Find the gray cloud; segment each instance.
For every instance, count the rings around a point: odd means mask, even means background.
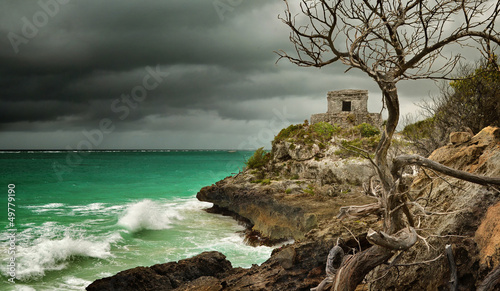
[[[100,120],[109,119],[116,128],[99,147],[107,148],[148,148],[171,147],[201,148],[205,147],[236,148],[243,144],[247,146],[268,145],[271,132],[276,133],[280,129],[269,125],[272,121],[281,126],[302,121],[314,113],[326,111],[326,91],[353,88],[370,90],[369,110],[377,111],[381,109],[380,94],[376,84],[361,73],[353,70],[344,75],[343,66],[332,66],[320,69],[300,68],[283,61],[275,65],[277,55],[272,52],[281,49],[292,51],[287,28],[276,17],[284,8],[281,0],[228,1],[182,0],[156,1],[109,0],[105,1],[91,0],[83,1],[42,0],[51,15],[40,6],[38,1],[1,1],[0,7],[0,148],[64,148],[69,145],[75,145],[83,138],[82,131],[98,128]],[[400,88],[403,112],[415,110],[412,104],[436,90],[433,84],[416,82]],[[153,89],[148,89],[144,100],[135,101],[130,97],[139,86],[144,86],[144,78],[149,74],[148,67],[169,74]],[[226,3],[230,9],[217,11],[215,3]],[[260,135],[258,142],[250,145],[248,138]],[[286,112],[287,116],[278,118],[276,112]],[[46,20],[40,17],[44,12],[48,15]]]

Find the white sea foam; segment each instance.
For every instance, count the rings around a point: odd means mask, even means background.
[[[17,260],[17,279],[24,281],[39,278],[44,276],[46,271],[60,270],[65,269],[71,260],[76,257],[87,257],[104,259],[112,256],[110,250],[111,244],[120,238],[119,234],[113,234],[101,241],[90,238],[85,239],[77,238],[65,237],[61,239],[51,239],[43,238],[37,239],[33,245],[28,247],[18,246],[17,253],[19,256]]]
[[[29,286],[24,285],[20,284],[16,284],[14,287],[14,290],[19,291],[36,291],[36,289]]]
[[[77,277],[70,276],[68,277],[63,278],[64,282],[63,283],[59,285],[57,289],[62,290],[84,290],[88,285],[92,283],[92,281],[85,280]]]
[[[40,213],[52,211],[61,211],[65,204],[61,203],[50,203],[48,204],[43,205],[23,206],[23,207],[29,209],[35,213]]]
[[[171,228],[171,225],[174,220],[181,220],[182,218],[172,205],[158,203],[148,199],[146,199],[128,206],[123,215],[118,221],[118,225],[122,226],[134,232],[142,230],[159,230]]]
[[[101,210],[105,208],[105,204],[103,203],[93,203],[86,205],[70,206],[71,209],[76,212],[93,212]]]

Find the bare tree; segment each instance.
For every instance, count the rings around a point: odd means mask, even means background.
[[[336,272],[334,283],[335,290],[354,290],[369,271],[391,259],[394,250],[404,250],[412,247],[417,238],[413,223],[413,219],[404,194],[399,188],[402,167],[413,164],[425,167],[476,183],[500,185],[500,178],[482,179],[474,175],[445,167],[419,156],[396,157],[392,163],[388,158],[388,151],[398,123],[400,113],[397,83],[402,80],[435,79],[447,78],[461,59],[461,55],[457,53],[444,57],[444,47],[458,49],[475,45],[491,54],[500,44],[499,33],[495,27],[500,11],[500,1],[416,0],[407,1],[397,0],[301,0],[298,14],[293,13],[288,1],[284,0],[286,7],[285,14],[279,18],[291,29],[290,40],[295,46],[295,54],[291,55],[283,51],[277,52],[280,57],[300,66],[311,67],[321,67],[336,63],[344,63],[348,71],[353,68],[361,70],[375,81],[382,92],[384,105],[388,112],[388,119],[373,161],[382,186],[378,194],[379,208],[369,205],[373,212],[383,210],[383,231],[377,232],[370,230],[367,237],[374,246],[345,260]]]

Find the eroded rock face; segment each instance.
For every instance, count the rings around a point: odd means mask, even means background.
[[[113,276],[97,280],[88,286],[85,290],[92,291],[115,291],[121,291],[172,290],[182,286],[186,282],[192,281],[201,278],[214,278],[219,275],[232,269],[231,264],[224,255],[218,252],[204,252],[194,257],[176,262],[155,265],[150,267],[138,267],[121,272]]]
[[[471,133],[467,132],[454,132],[450,133],[450,143],[453,144],[459,144],[464,143],[470,141],[473,135]]]
[[[493,267],[499,264],[500,260],[498,226],[499,204],[500,196],[496,189],[470,183],[448,177],[437,178],[433,173],[428,172],[432,179],[421,173],[415,180],[410,190],[410,196],[414,199],[421,198],[420,203],[426,206],[426,210],[442,214],[440,215],[419,215],[423,235],[427,238],[430,249],[421,241],[404,254],[401,262],[409,262],[433,260],[444,253],[444,246],[451,243],[457,265],[460,290],[475,290],[477,285]],[[492,177],[500,177],[500,129],[495,127],[487,127],[467,142],[447,145],[434,151],[429,158],[439,162],[452,168]],[[449,265],[445,255],[431,263],[399,268],[397,274],[390,273],[373,285],[374,290],[448,290],[450,276]]]
[[[489,207],[487,212],[485,216],[477,230],[475,234],[475,241],[477,242],[480,254],[480,264],[487,267],[492,268],[500,264],[500,203],[497,203],[493,206]]]
[[[273,150],[272,148],[273,156],[274,160],[279,161],[285,161],[291,159],[297,161],[302,161],[309,160],[320,154],[321,150],[317,144],[309,145],[298,144],[286,141],[283,141],[273,144]]]
[[[240,184],[231,178],[227,178],[219,182],[214,185],[202,188],[196,197],[201,201],[211,202],[219,207],[227,209],[249,220],[253,226],[253,229],[272,240],[288,239],[291,238],[298,239],[304,237],[302,236],[317,225],[317,218],[314,213],[310,213],[305,209],[301,207],[288,204],[284,201],[277,201],[274,194],[278,191],[283,193],[285,189],[280,190],[272,186],[263,187],[249,183]]]

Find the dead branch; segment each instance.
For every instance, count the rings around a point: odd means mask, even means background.
[[[376,245],[345,259],[335,278],[334,290],[339,291],[355,290],[357,285],[363,280],[368,273],[376,267],[384,263],[393,256],[393,252],[386,248]]]
[[[332,276],[335,274],[340,267],[342,263],[344,256],[344,252],[342,248],[340,246],[336,245],[331,249],[327,258],[326,271],[327,275]]]
[[[455,178],[482,185],[500,185],[500,178],[492,177],[487,177],[479,175],[472,174],[468,172],[453,169],[431,160],[417,155],[401,155],[403,156],[396,157],[393,161],[393,166],[392,173],[396,176],[400,174],[398,173],[404,166],[413,164],[428,168],[439,172]]]
[[[419,265],[426,264],[424,265],[429,265],[429,264],[437,261],[444,256],[441,254],[439,255],[433,259],[432,259],[425,261],[416,262],[410,263],[400,264],[396,264],[393,266],[398,267],[405,267]]]
[[[325,279],[316,287],[309,290],[314,291],[321,291],[329,289],[331,286],[338,270],[341,266],[344,260],[345,255],[343,250],[338,244],[338,239],[337,244],[331,249],[327,258],[325,270],[327,275]]]
[[[382,231],[377,232],[370,228],[367,234],[367,239],[370,243],[381,246],[387,248],[391,250],[405,250],[409,248],[415,244],[417,240],[417,233],[413,227],[409,227],[399,231],[395,234],[391,236],[387,234]]]
[[[416,202],[408,202],[405,204],[415,206],[416,208],[426,216],[431,215],[449,215],[458,213],[462,211],[463,211],[463,209],[455,210],[456,211],[442,212],[434,212],[426,210],[425,209],[423,206]]]
[[[378,199],[380,199],[380,193],[382,189],[381,188],[379,185],[375,185],[375,177],[374,175],[369,178],[369,180],[368,185],[364,184],[363,185],[364,193],[368,196],[374,197]]]
[[[450,267],[450,274],[451,272],[449,284],[450,282],[450,290],[455,291],[459,290],[458,289],[458,281],[456,265],[451,245],[447,244],[445,247],[445,249],[449,263]]]
[[[339,213],[336,217],[342,220],[346,218],[347,217],[365,217],[372,214],[380,215],[381,214],[383,210],[380,204],[381,203],[375,202],[377,203],[366,204],[368,205],[352,206],[345,206],[340,208]]]
[[[359,239],[352,233],[350,229],[345,226],[343,226],[351,235],[355,241],[356,241],[358,245],[359,251],[362,251],[361,245]]]
[[[493,270],[488,273],[488,274],[478,287],[476,291],[482,291],[495,290],[493,289],[496,285],[500,284],[500,265],[497,265]]]

